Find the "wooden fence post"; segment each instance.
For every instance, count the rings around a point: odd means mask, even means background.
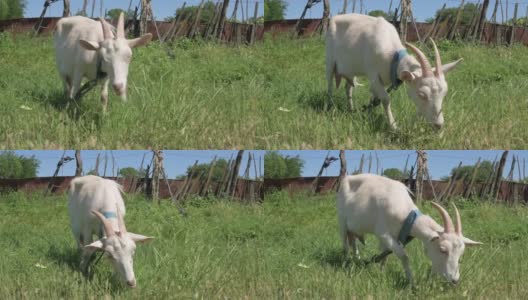
[[[197,10],[194,22],[193,23],[189,32],[188,37],[192,39],[194,37],[196,30],[197,27],[200,21],[201,13],[203,9],[205,1],[206,0],[201,0],[201,2]]]
[[[100,153],[98,153],[95,164],[94,171],[94,175],[99,176],[99,167],[100,157]]]
[[[48,188],[45,194],[46,197],[49,192],[53,192],[55,179],[57,176],[59,172],[61,167],[66,163],[74,159],[68,156],[65,156],[66,150],[64,150],[62,155],[59,161],[58,161],[56,169],[53,175],[48,184]]]
[[[482,8],[481,9],[478,23],[475,36],[478,42],[481,39],[484,28],[487,11],[489,4],[490,0],[483,0]]]
[[[461,3],[457,12],[453,26],[449,32],[447,38],[448,39],[452,40],[455,39],[457,28],[459,24],[460,19],[463,9],[465,1],[466,0],[461,0]]]
[[[243,156],[244,150],[239,150],[236,157],[235,162],[231,176],[230,185],[228,192],[228,194],[232,197],[236,196],[235,195],[237,184],[238,175]]]
[[[221,40],[222,38],[226,14],[226,11],[229,4],[229,0],[224,0],[223,3],[220,16],[218,23],[218,29],[217,36],[218,40]]]
[[[69,17],[70,15],[70,0],[64,0],[63,3],[64,3],[63,10],[63,15],[61,16],[65,17]]]
[[[327,30],[329,23],[330,8],[330,4],[329,0],[323,0],[323,4],[324,4],[322,20],[321,34],[325,34]]]
[[[82,176],[83,166],[81,157],[81,153],[80,150],[76,150],[75,152],[76,166],[75,176],[77,177]]]
[[[513,45],[515,41],[515,36],[516,26],[518,7],[519,3],[515,3],[514,11],[514,15],[512,21],[511,34],[509,40],[509,45],[511,46]]]
[[[211,180],[212,174],[213,174],[216,163],[217,156],[215,155],[210,165],[210,166],[206,180],[205,184],[204,185],[200,194],[204,196],[207,196],[209,192],[209,187]]]
[[[153,165],[152,186],[152,200],[153,202],[158,204],[160,203],[159,196],[159,182],[161,171],[163,167],[163,155],[161,151],[162,150],[153,150]]]
[[[499,0],[495,0],[495,4],[492,14],[490,21],[491,19],[491,22],[496,23],[497,23],[497,18],[496,20],[498,6],[499,2]]]
[[[501,184],[504,167],[509,151],[507,150],[503,152],[503,153],[500,160],[498,170],[495,178],[493,194],[494,196],[496,202],[501,188],[500,184]]]
[[[472,191],[475,180],[478,173],[478,168],[479,170],[481,158],[479,157],[473,169],[473,170],[469,186],[468,187],[464,193],[464,198],[468,198],[472,196],[473,191]]]
[[[255,37],[256,33],[257,24],[258,8],[259,2],[255,2],[254,16],[252,29],[251,30],[251,35],[250,44],[253,45],[255,41]]]

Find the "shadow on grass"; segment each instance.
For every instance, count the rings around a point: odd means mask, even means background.
[[[79,265],[80,259],[80,255],[79,251],[75,248],[67,247],[60,247],[55,245],[51,245],[48,251],[47,255],[50,259],[54,261],[60,266],[67,266],[71,269],[76,271],[80,271]]]
[[[107,273],[107,269],[105,271],[101,265],[105,264],[104,259],[101,259],[98,263],[97,261],[101,253],[102,252],[97,252],[93,253],[90,262],[90,266],[88,272],[82,272],[80,266],[81,254],[79,250],[74,247],[60,247],[55,245],[51,245],[47,253],[47,257],[51,260],[57,263],[58,267],[67,266],[72,270],[81,274],[84,280],[93,281],[97,281],[109,279],[113,286],[112,293],[113,294],[128,288],[113,274],[108,273],[108,277],[105,275],[100,275]],[[99,276],[95,276],[96,273],[101,273]]]
[[[335,110],[341,112],[350,112],[346,99],[337,95],[333,95],[333,103],[329,98],[326,91],[322,91],[314,92],[309,91],[301,93],[297,100],[301,105],[306,106],[317,112],[327,112]]]
[[[88,121],[93,120],[96,129],[98,130],[103,126],[105,119],[104,114],[99,111],[92,111],[88,105],[83,102],[89,98],[87,94],[82,99],[71,100],[66,97],[62,89],[58,89],[51,91],[47,91],[40,89],[36,89],[30,92],[31,98],[36,102],[51,106],[53,108],[58,112],[63,113],[71,120],[77,122],[81,120]]]
[[[359,260],[350,256],[345,257],[343,250],[340,248],[334,248],[321,253],[317,253],[316,256],[322,265],[328,265],[337,270],[342,270],[348,275],[365,270],[375,268],[381,268],[380,263],[369,263],[370,257]],[[392,284],[395,289],[405,289],[409,287],[408,283],[403,272],[403,267],[400,269],[388,268],[386,265],[383,272],[386,273],[387,278],[391,278]]]

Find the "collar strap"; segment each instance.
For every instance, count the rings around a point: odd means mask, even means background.
[[[109,211],[103,211],[102,213],[105,217],[105,218],[109,219],[110,218],[117,218],[117,214],[115,212]]]
[[[390,68],[391,74],[391,88],[393,89],[397,89],[402,83],[402,82],[398,77],[397,70],[401,59],[408,55],[407,49],[404,48],[394,53],[393,58],[391,64],[391,70]]]
[[[398,236],[398,241],[404,245],[407,243],[409,238],[413,239],[410,236],[411,229],[417,218],[418,217],[422,215],[422,213],[417,209],[415,209],[410,212],[404,221],[404,222]]]

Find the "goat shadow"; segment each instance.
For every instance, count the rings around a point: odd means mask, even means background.
[[[47,253],[47,257],[51,260],[56,262],[59,267],[65,266],[69,267],[72,271],[79,272],[84,280],[92,281],[96,272],[96,266],[95,261],[99,258],[100,252],[96,252],[92,254],[91,261],[89,271],[86,273],[81,270],[80,266],[81,254],[79,250],[74,247],[62,247],[54,245],[51,245]],[[113,274],[110,279],[114,287],[117,288],[111,289],[115,292],[126,289]]]
[[[355,259],[350,255],[345,257],[343,250],[340,248],[332,248],[320,253],[316,253],[315,256],[322,265],[329,265],[337,271],[342,270],[348,277],[352,277],[354,273],[373,268],[380,268],[380,263],[370,263],[367,261],[371,258],[365,259]],[[409,285],[404,275],[403,267],[400,272],[399,270],[385,266],[383,272],[387,274],[386,276],[395,279],[391,281],[394,289],[404,290],[409,287]]]
[[[333,117],[337,113],[355,120],[367,127],[369,131],[381,135],[387,142],[398,145],[402,148],[412,148],[416,143],[415,136],[413,131],[392,130],[389,126],[383,107],[378,100],[376,105],[371,105],[371,98],[367,102],[359,101],[354,101],[355,109],[350,111],[348,101],[342,93],[335,93],[333,97],[333,103],[329,98],[326,91],[304,91],[298,96],[297,101],[301,106],[307,107],[319,113],[331,113]]]
[[[58,112],[63,113],[71,120],[77,122],[81,120],[88,121],[91,119],[98,130],[104,124],[104,116],[102,112],[96,112],[88,105],[86,103],[87,98],[91,98],[89,93],[83,97],[78,99],[72,100],[65,96],[63,89],[54,89],[51,91],[47,91],[40,89],[37,89],[30,91],[30,96],[35,102],[50,106]]]
[[[336,113],[352,118],[357,119],[364,124],[376,132],[385,132],[389,129],[383,109],[380,104],[369,108],[370,101],[363,103],[363,101],[354,101],[355,106],[353,110],[350,110],[348,101],[342,93],[334,93],[333,101],[330,100],[326,91],[305,91],[298,96],[297,101],[300,105],[308,108],[320,113],[332,113],[333,116]]]

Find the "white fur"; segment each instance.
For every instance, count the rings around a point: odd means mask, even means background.
[[[333,17],[330,21],[326,37],[326,75],[328,83],[328,94],[332,100],[333,80],[335,75],[337,87],[343,77],[346,82],[346,93],[351,109],[353,109],[352,92],[355,85],[355,77],[362,75],[367,77],[370,83],[370,88],[373,95],[382,101],[390,125],[393,129],[397,128],[390,106],[391,100],[384,87],[391,84],[390,70],[393,57],[396,52],[405,48],[402,44],[395,28],[383,18],[356,14],[346,14]],[[419,112],[432,124],[438,128],[442,126],[444,122],[442,110],[442,102],[448,90],[447,83],[444,78],[428,77],[422,77],[422,71],[418,62],[413,56],[409,55],[401,60],[397,69],[398,78],[407,83],[408,95],[415,103]],[[455,67],[461,60],[442,66],[442,70],[446,73]]]
[[[358,239],[363,240],[365,234],[373,234],[379,239],[381,251],[392,250],[402,262],[408,280],[412,285],[412,274],[409,264],[409,260],[403,246],[398,240],[398,236],[405,219],[412,210],[417,208],[410,196],[407,187],[400,182],[385,177],[369,174],[362,174],[344,177],[337,195],[337,212],[339,227],[339,233],[342,240],[346,255],[351,245],[355,255],[359,257],[356,241]],[[433,271],[440,274],[450,282],[455,283],[459,280],[459,258],[463,254],[465,245],[474,245],[481,244],[453,233],[445,233],[444,228],[427,215],[421,215],[416,220],[411,229],[410,235],[422,241],[425,247],[427,256],[431,259]]]
[[[136,246],[136,242],[147,242],[153,238],[128,232],[124,235],[120,234],[119,224],[117,218],[107,218],[117,234],[108,238],[104,233],[101,222],[91,211],[120,213],[124,218],[125,212],[125,208],[121,192],[121,186],[114,181],[95,176],[89,175],[88,176],[80,177],[73,179],[70,184],[68,208],[71,224],[73,234],[78,246],[82,251],[81,267],[85,272],[88,267],[89,259],[93,252],[98,250],[105,251],[105,253],[113,265],[115,270],[120,276],[131,287],[136,287],[136,282],[133,267],[133,257]],[[99,235],[100,240],[94,241],[93,234]]]
[[[54,35],[56,59],[60,76],[63,82],[66,96],[73,99],[79,90],[83,77],[91,80],[95,79],[97,74],[97,58],[98,54],[102,59],[101,70],[108,74],[102,86],[101,99],[105,112],[108,99],[108,85],[111,81],[113,88],[117,95],[121,96],[122,100],[126,102],[126,93],[128,69],[132,56],[132,48],[147,44],[152,38],[152,34],[147,34],[137,39],[128,40],[123,37],[104,39],[102,21],[97,21],[81,16],[75,16],[60,19],[57,24]]]

